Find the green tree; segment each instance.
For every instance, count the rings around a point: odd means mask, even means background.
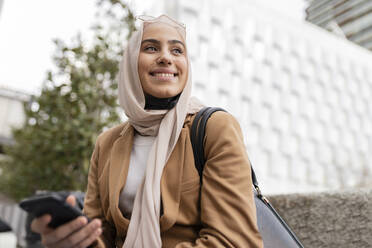
[[[40,95],[32,97],[30,101],[24,107],[26,118],[23,127],[13,130],[14,144],[5,148],[6,159],[0,162],[0,191],[17,200],[32,194],[37,190],[85,190],[90,158],[97,136],[104,128],[112,126],[121,121],[118,113],[116,76],[118,71],[118,64],[122,54],[123,45],[134,29],[134,16],[126,4],[119,0],[102,0],[97,2],[99,9],[97,16],[97,24],[93,27],[94,37],[90,45],[83,42],[79,33],[71,44],[67,44],[61,40],[55,40],[56,51],[53,57],[57,69],[48,73]]]

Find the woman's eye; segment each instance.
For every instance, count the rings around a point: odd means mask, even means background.
[[[144,50],[147,51],[152,52],[156,51],[156,48],[151,46],[147,47],[146,46]]]
[[[175,54],[182,54],[183,53],[182,49],[178,48],[174,48],[173,51]]]

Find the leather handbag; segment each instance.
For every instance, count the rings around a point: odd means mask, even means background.
[[[264,248],[303,248],[303,246],[295,234],[281,217],[270,203],[267,198],[263,196],[259,187],[257,179],[251,164],[251,173],[254,192],[254,197],[256,208],[258,228],[263,240]],[[222,108],[210,107],[205,107],[197,113],[191,128],[191,141],[194,155],[195,165],[200,177],[200,182],[202,186],[202,175],[205,162],[203,140],[204,140],[206,125],[209,118],[216,111],[226,111]]]

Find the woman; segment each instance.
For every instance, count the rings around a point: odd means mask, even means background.
[[[202,107],[196,99],[190,98],[191,86],[191,71],[185,43],[185,28],[165,15],[159,17],[144,21],[141,27],[133,34],[124,53],[119,74],[119,101],[128,118],[128,122],[108,130],[99,136],[92,157],[84,208],[84,212],[92,220],[89,224],[85,218],[81,217],[54,230],[47,228],[50,216],[43,216],[33,222],[33,229],[42,234],[43,243],[47,246],[60,247],[86,247],[92,243],[98,247],[262,247],[262,241],[257,227],[250,172],[250,167],[246,153],[239,124],[229,113],[217,112],[210,119],[206,128],[205,151],[206,161],[201,187],[198,173],[195,168],[190,136],[191,123],[195,115]],[[70,197],[66,200],[72,204],[74,199]]]

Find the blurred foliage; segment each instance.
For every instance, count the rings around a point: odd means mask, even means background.
[[[96,24],[92,27],[94,34],[93,40],[90,45],[83,41],[80,34],[77,34],[72,43],[68,45],[61,40],[55,40],[56,50],[53,57],[57,70],[47,72],[47,77],[40,95],[34,96],[24,106],[26,121],[22,127],[13,130],[14,144],[5,147],[6,159],[0,161],[0,191],[17,200],[35,193],[36,190],[81,190],[85,192],[90,158],[97,136],[103,129],[121,122],[118,113],[116,75],[118,71],[118,66],[123,50],[123,46],[134,29],[134,16],[126,4],[118,0],[101,0],[96,3],[99,10],[96,15]]]

